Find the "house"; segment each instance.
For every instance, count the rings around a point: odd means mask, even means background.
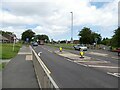
[[[8,40],[8,43],[13,43],[14,41],[14,37],[16,37],[16,35],[14,34],[4,34],[4,38],[5,36]]]
[[[74,39],[73,44],[79,44],[79,40],[75,40]]]
[[[9,41],[8,39],[0,34],[0,43],[5,43]]]

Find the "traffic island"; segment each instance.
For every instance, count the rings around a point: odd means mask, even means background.
[[[86,56],[83,57],[85,58],[81,58],[81,56],[76,54],[70,53],[71,52],[62,51],[62,53],[58,51],[55,51],[55,53],[63,57],[67,58],[72,61],[78,63],[80,63],[86,65],[108,65],[110,62],[102,60],[101,62],[101,60],[97,60],[97,59]]]
[[[55,53],[61,56],[68,58],[72,60],[81,60],[79,61],[83,60],[81,61],[86,60],[92,61],[91,60],[93,59],[91,57],[85,56],[83,57],[85,58],[81,58],[81,56],[79,55],[68,52],[64,51],[60,52],[59,51],[55,51]]]

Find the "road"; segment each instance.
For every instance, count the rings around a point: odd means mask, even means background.
[[[86,67],[76,63],[69,61],[67,58],[63,57],[60,56],[56,54],[53,51],[52,52],[50,47],[42,46],[38,46],[33,49],[38,53],[41,52],[43,53],[41,54],[40,57],[51,72],[51,75],[52,77],[60,88],[118,88],[118,77],[116,77],[106,73],[107,72],[102,72],[101,70],[93,69],[95,68]]]

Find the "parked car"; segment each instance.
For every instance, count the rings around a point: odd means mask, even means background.
[[[78,44],[74,46],[73,46],[75,50],[80,50],[87,51],[87,47],[82,44]]]
[[[37,42],[33,42],[32,45],[34,46],[38,46],[38,43]]]

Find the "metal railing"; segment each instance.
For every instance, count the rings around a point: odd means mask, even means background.
[[[34,50],[33,48],[32,50],[33,58],[33,62],[35,70],[36,75],[37,77],[38,83],[41,89],[46,88],[48,88],[52,90],[59,90],[59,88],[55,82],[50,75],[50,73],[51,73],[43,62]]]

